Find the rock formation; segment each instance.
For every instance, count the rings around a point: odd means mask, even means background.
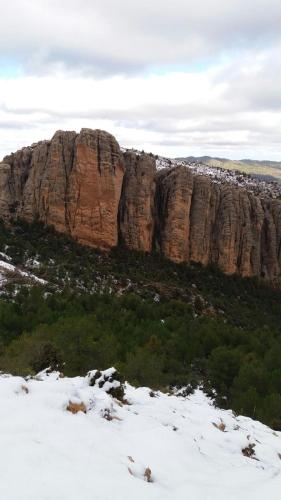
[[[124,172],[123,159],[119,146],[114,137],[105,132],[97,130],[82,129],[80,133],[57,131],[51,141],[40,142],[30,148],[26,148],[5,158],[0,170],[0,213],[4,215],[14,213],[19,217],[31,221],[36,218],[54,227],[58,232],[67,232],[81,243],[105,249],[118,245],[118,237],[117,216]],[[10,173],[7,166],[10,165]]]
[[[43,141],[5,157],[0,166],[0,216],[4,218],[19,217],[29,221],[38,219],[62,232],[68,233],[80,243],[107,250],[121,243],[131,249],[149,252],[156,251],[176,262],[193,261],[205,264],[212,263],[217,265],[226,273],[262,277],[272,282],[280,282],[281,268],[281,200],[256,195],[249,190],[227,183],[221,184],[206,175],[201,175],[182,165],[157,171],[154,156],[130,151],[122,153],[114,137],[104,131],[83,129],[79,133],[58,131],[50,141]]]
[[[119,211],[120,238],[129,248],[149,252],[152,250],[152,244],[155,224],[154,209],[155,185],[155,177],[156,171],[155,160],[150,156],[145,154],[137,155],[131,152],[124,153],[125,167],[125,173]]]

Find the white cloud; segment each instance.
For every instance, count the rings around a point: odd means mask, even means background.
[[[258,86],[261,81],[266,81],[271,52],[265,55],[250,67],[248,57],[213,67],[204,71],[190,73],[178,72],[160,75],[140,76],[115,76],[96,79],[92,77],[71,77],[63,74],[52,76],[24,76],[13,79],[0,79],[0,129],[6,133],[1,133],[0,152],[3,155],[20,146],[29,144],[37,140],[51,137],[56,129],[78,130],[82,127],[103,128],[114,134],[122,145],[132,146],[167,155],[212,154],[235,157],[248,157],[280,159],[281,153],[279,131],[281,124],[281,114],[269,106],[257,105],[257,99],[262,103],[268,99],[268,89],[266,85]],[[277,71],[275,80],[271,82],[271,95],[275,94],[280,86],[281,75]],[[260,87],[260,93],[255,92]]]
[[[121,144],[172,156],[195,154],[208,154],[224,156],[281,159],[279,132],[281,121],[281,63],[280,0],[133,0],[14,0],[1,6],[0,57],[2,61],[0,84],[0,156],[40,139],[51,137],[56,129],[104,128],[115,135]],[[16,75],[11,76],[14,67]]]

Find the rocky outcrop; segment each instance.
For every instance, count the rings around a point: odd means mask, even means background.
[[[13,211],[18,216],[30,221],[36,218],[54,227],[58,232],[67,232],[79,242],[85,244],[103,249],[107,249],[117,245],[118,237],[117,216],[124,172],[123,159],[119,146],[114,137],[107,133],[99,130],[82,129],[80,133],[57,131],[51,141],[41,142],[29,148],[24,149],[4,159],[6,166],[1,166],[3,173],[0,177],[1,187],[4,183],[3,194],[0,195],[1,211],[3,215]],[[7,164],[11,166],[9,173]]]
[[[155,221],[154,207],[155,187],[155,180],[156,168],[154,159],[150,156],[145,154],[137,155],[131,152],[124,153],[125,169],[125,173],[119,211],[120,240],[126,244],[129,248],[149,252],[152,250],[152,245]]]
[[[156,205],[157,221],[155,235],[155,246],[156,250],[161,252],[167,257],[175,262],[190,261],[190,212],[191,208],[194,178],[190,171],[184,167],[180,167],[166,172],[161,172],[157,177]]]
[[[0,214],[5,217],[10,215],[13,211],[13,206],[15,201],[14,194],[14,190],[12,181],[11,176],[11,168],[10,164],[6,163],[0,163]]]
[[[107,250],[121,243],[132,249],[148,252],[155,251],[176,262],[194,261],[205,265],[210,263],[218,265],[225,273],[263,277],[272,282],[281,282],[281,200],[256,195],[250,190],[227,183],[222,184],[183,165],[156,171],[154,156],[128,151],[122,154],[114,136],[99,130],[82,129],[80,133],[57,131],[51,141],[44,141],[6,157],[0,167],[0,216],[5,218],[15,216],[30,221],[37,219],[55,227],[57,231],[68,233],[80,243]]]
[[[156,248],[170,259],[178,262],[187,261],[199,262],[205,265],[211,263],[218,265],[225,273],[230,274],[238,273],[244,277],[259,276],[271,281],[280,281],[281,257],[281,200],[265,199],[255,196],[245,189],[213,183],[210,178],[200,175],[195,175],[187,169],[180,167],[167,172],[160,173],[157,184],[157,207]]]
[[[123,159],[118,143],[113,137],[105,132],[97,131],[93,132],[84,128],[75,140],[74,157],[73,167],[69,173],[66,203],[67,224],[70,232],[79,242],[104,249],[112,248],[118,244],[118,230],[117,223],[118,209],[122,186],[124,172]]]

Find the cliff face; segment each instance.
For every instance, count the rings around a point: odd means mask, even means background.
[[[156,248],[172,260],[179,262],[184,261],[192,261],[204,264],[213,263],[219,266],[227,274],[237,273],[245,277],[256,276],[263,277],[271,281],[280,280],[281,266],[281,200],[262,199],[243,189],[227,185],[222,186],[213,182],[210,178],[200,175],[194,175],[186,167],[179,167],[169,172],[165,171],[158,176],[156,196],[157,204]]]
[[[155,180],[156,168],[154,159],[151,156],[143,154],[140,156],[130,152],[124,153],[125,167],[125,173],[119,211],[119,216],[120,238],[129,248],[149,252],[152,250],[152,245],[155,223],[154,203],[155,191]]]
[[[105,132],[82,129],[80,133],[57,131],[52,140],[40,143],[30,148],[26,148],[4,159],[4,165],[0,171],[0,184],[2,188],[0,198],[0,209],[2,214],[14,213],[18,216],[30,221],[36,218],[47,224],[53,225],[58,232],[68,232],[81,243],[105,249],[115,246],[118,242],[117,216],[124,172],[124,162],[119,146],[114,137]],[[10,165],[10,173],[6,164]]]
[[[181,166],[156,172],[155,159],[149,155],[130,152],[122,153],[114,137],[107,133],[99,130],[82,129],[80,133],[58,131],[50,141],[44,141],[6,157],[0,165],[0,216],[5,217],[17,216],[30,221],[37,219],[54,226],[56,230],[68,233],[81,243],[102,249],[109,249],[121,242],[131,249],[146,251],[156,251],[177,262],[194,261],[204,264],[215,263],[227,274],[237,273],[243,276],[259,276],[271,281],[280,281],[281,269],[281,200],[258,197],[246,189],[228,184],[215,183],[208,176],[196,174],[189,168]]]

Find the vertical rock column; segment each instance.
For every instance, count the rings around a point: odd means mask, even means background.
[[[157,177],[156,206],[156,219],[157,221],[155,231],[155,248],[162,253],[168,258],[176,262],[189,261],[190,257],[190,212],[192,200],[193,186],[194,179],[192,173],[186,167],[180,167],[169,171],[165,170],[160,172]]]
[[[124,171],[123,157],[118,144],[114,137],[103,131],[98,130],[82,129],[75,141],[75,153],[73,167],[69,176],[67,208],[70,234],[81,243],[96,247],[105,250],[116,246],[118,242],[118,228],[117,223],[118,209],[121,193]]]
[[[155,161],[151,156],[144,154],[138,155],[132,152],[127,152],[124,154],[125,168],[125,173],[119,211],[119,223],[120,239],[127,247],[131,249],[149,252],[152,250],[152,242],[155,222],[154,209],[155,181],[155,176],[156,170]]]
[[[74,148],[75,141],[77,134],[74,132],[69,132],[57,131],[50,142],[38,144],[34,150],[32,157],[31,171],[23,192],[23,204],[21,216],[32,220],[35,216],[46,224],[53,225],[56,230],[60,232],[66,232],[69,230],[66,211],[68,194],[69,176],[73,166]]]

